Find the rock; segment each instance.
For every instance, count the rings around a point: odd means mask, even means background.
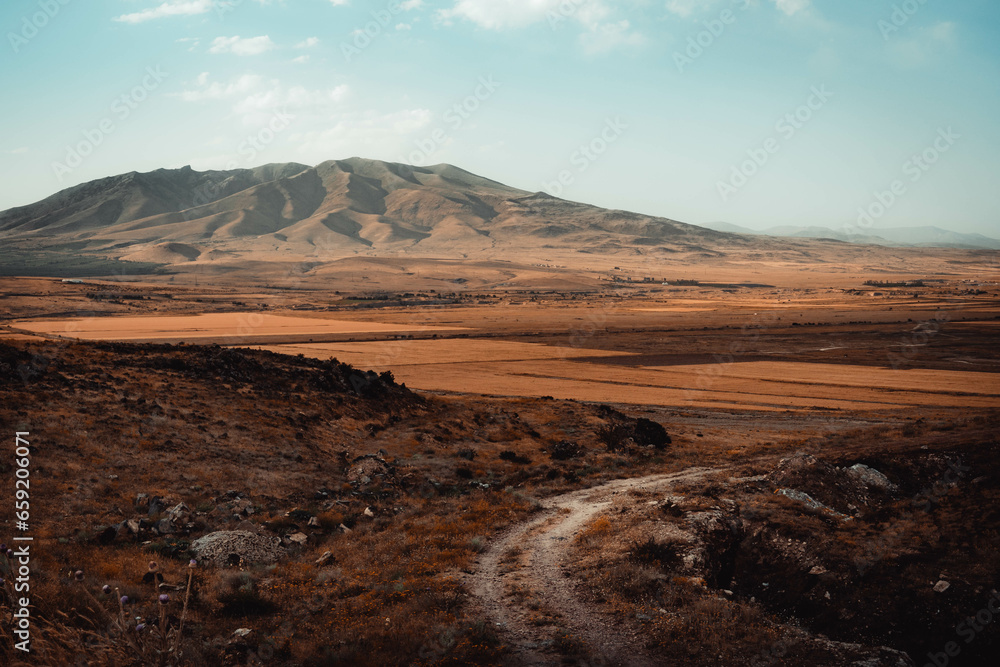
[[[148,515],[151,516],[162,513],[167,508],[167,501],[158,496],[155,496],[149,500],[148,507]]]
[[[364,516],[371,518],[375,516],[375,514],[371,508],[367,507],[364,511]]]
[[[244,515],[249,516],[255,514],[255,508],[253,504],[249,499],[243,498],[238,498],[229,503],[229,509],[234,513],[238,515]]]
[[[177,532],[177,529],[172,520],[168,518],[162,518],[154,524],[154,530],[161,535],[168,535]]]
[[[811,509],[823,512],[829,515],[844,521],[849,521],[853,518],[837,511],[819,502],[806,493],[792,489],[784,488],[776,490],[776,493],[782,495],[799,502]]]
[[[273,563],[281,557],[283,552],[279,545],[280,539],[274,536],[260,535],[246,531],[216,531],[191,542],[190,549],[196,554],[197,560],[221,566],[229,564]]]
[[[298,532],[287,536],[287,540],[291,543],[299,545],[303,545],[307,543],[308,537],[305,533]]]
[[[340,523],[339,528],[344,534],[352,532],[352,530],[345,525]]]
[[[324,565],[331,560],[333,555],[331,551],[325,551],[315,562],[316,565],[320,566]]]
[[[886,476],[877,470],[863,464],[856,464],[846,469],[847,474],[857,480],[869,487],[875,487],[890,492],[895,492],[898,488]]]
[[[233,635],[241,638],[245,638],[252,633],[252,629],[246,628],[239,628],[233,632]]]
[[[383,460],[376,456],[366,455],[355,458],[347,472],[347,482],[358,482],[364,484],[370,483],[372,478],[379,476],[387,476],[392,473],[390,466]],[[368,481],[364,481],[366,477]]]
[[[183,503],[179,503],[166,511],[166,517],[177,523],[183,523],[185,519],[189,516],[191,512],[190,508]]]
[[[133,504],[137,507],[147,507],[149,503],[149,495],[145,493],[138,493]]]
[[[938,593],[942,593],[946,591],[950,588],[951,584],[944,580],[939,580],[933,587],[934,592]]]
[[[321,525],[317,517],[314,516],[309,518],[307,525],[310,527],[318,528],[322,526]]]
[[[812,568],[809,572],[810,575],[819,576],[827,573],[827,571],[824,567],[817,565]]]

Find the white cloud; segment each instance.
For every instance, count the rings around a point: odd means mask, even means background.
[[[218,37],[214,39],[212,45],[209,49],[209,53],[215,54],[226,53],[230,53],[241,56],[257,55],[273,49],[275,45],[268,35],[249,38],[242,38],[238,36],[228,37]]]
[[[590,30],[581,34],[579,38],[585,52],[592,54],[605,53],[621,46],[639,46],[645,42],[645,38],[641,35],[632,31],[629,20],[622,20],[618,22],[598,24],[594,25]]]
[[[395,26],[395,30],[400,31],[407,31],[412,29],[412,25],[405,23],[400,23]]]
[[[801,11],[809,8],[811,4],[811,0],[772,0],[777,8],[788,16],[791,16]]]
[[[317,46],[320,42],[319,38],[315,37],[310,37],[295,45],[295,48],[302,49],[313,48]]]
[[[373,110],[333,114],[311,125],[315,128],[301,131],[291,136],[290,141],[299,145],[298,153],[307,161],[315,162],[328,159],[332,156],[355,155],[390,156],[413,149],[407,142],[418,132],[427,128],[432,121],[432,114],[429,109],[415,108],[386,113]],[[302,127],[297,116],[296,127]]]
[[[308,62],[311,56],[308,55],[302,55],[292,59],[292,62],[298,64],[303,64]]]
[[[18,155],[25,154],[29,152],[29,147],[20,147],[5,151],[7,154],[14,155]]]
[[[409,11],[423,7],[423,0],[405,0],[400,3],[400,7],[405,11]]]
[[[691,16],[701,5],[710,4],[704,0],[669,0],[666,5],[668,11],[684,18]]]
[[[894,65],[905,68],[910,68],[923,66],[955,43],[956,33],[956,25],[952,22],[945,21],[926,27],[912,29],[906,38],[892,39],[887,46],[889,59]]]
[[[218,100],[246,94],[255,89],[262,81],[260,76],[252,74],[246,74],[226,84],[215,82],[209,82],[210,76],[208,72],[202,72],[195,80],[196,87],[190,90],[183,91],[177,95],[183,100],[189,102],[198,102],[208,100]]]
[[[253,94],[245,98],[234,106],[234,111],[242,115],[248,115],[263,111],[269,111],[275,108],[283,108],[308,109],[315,112],[342,102],[350,92],[348,85],[340,85],[328,91],[309,90],[301,86],[294,86],[285,88],[279,84],[269,90]]]
[[[587,53],[602,53],[621,46],[642,44],[645,40],[641,35],[634,32],[628,20],[611,21],[612,7],[603,0],[510,0],[501,3],[490,0],[455,0],[452,8],[438,11],[436,17],[447,25],[456,19],[469,21],[485,29],[497,30],[525,27],[534,23],[547,22],[555,29],[568,20],[583,27],[584,31],[578,39]]]
[[[204,14],[212,10],[215,0],[167,0],[156,7],[128,14],[124,14],[114,18],[115,21],[135,24],[151,20],[173,16],[184,16]]]
[[[349,4],[349,0],[330,0],[331,4],[335,6],[345,6]]]
[[[456,0],[454,7],[438,11],[438,17],[446,22],[456,18],[470,21],[484,28],[495,30],[514,27],[523,27],[545,19],[550,12],[559,12],[560,4],[567,0],[508,0],[504,2],[497,2],[493,0]],[[575,11],[579,11],[579,5],[570,1],[570,5]],[[583,3],[589,3],[595,0],[582,0]]]

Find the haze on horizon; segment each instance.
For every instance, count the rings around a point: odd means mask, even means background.
[[[0,84],[17,95],[3,110],[6,131],[0,141],[0,209],[31,203],[72,185],[128,171],[192,165],[196,169],[248,168],[271,162],[315,163],[355,155],[424,166],[446,162],[517,188],[694,223],[727,222],[758,229],[781,225],[846,226],[857,220],[859,209],[886,204],[873,228],[927,225],[1000,237],[1000,200],[993,182],[1000,166],[1000,6],[988,0],[875,2],[856,0],[512,0],[503,3],[480,0],[285,0],[16,0],[0,7],[5,37]]]

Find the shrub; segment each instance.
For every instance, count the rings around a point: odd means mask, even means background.
[[[679,564],[681,558],[676,544],[656,541],[653,537],[649,537],[646,542],[636,542],[628,554],[633,561],[641,563],[657,565],[664,570],[669,570]]]
[[[662,425],[646,418],[638,418],[635,422],[633,429],[633,438],[637,445],[644,446],[651,446],[659,450],[665,449],[667,445],[671,444],[671,439]]]
[[[530,458],[522,456],[511,450],[504,450],[499,455],[500,459],[514,463],[521,464],[530,464],[531,462]]]
[[[608,451],[615,453],[623,451],[627,449],[630,439],[630,431],[622,422],[616,422],[602,426],[598,429],[597,434],[598,439],[607,447]]]
[[[566,440],[562,440],[552,446],[550,453],[551,457],[556,460],[568,460],[580,456],[583,450],[578,444],[570,442]]]

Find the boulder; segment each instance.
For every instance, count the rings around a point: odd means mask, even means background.
[[[218,566],[258,563],[272,563],[278,560],[283,554],[280,544],[280,539],[274,536],[261,535],[247,531],[216,531],[200,538],[191,543],[190,547],[199,561],[214,564]]]

